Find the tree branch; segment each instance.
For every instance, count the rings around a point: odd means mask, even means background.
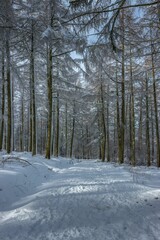
[[[94,11],[85,12],[81,14],[77,15],[65,22],[63,23],[67,23],[74,20],[75,19],[79,18],[83,16],[94,14],[96,14],[107,13],[115,11],[122,9],[134,8],[139,7],[144,7],[151,6],[159,4],[159,1],[157,1],[155,2],[148,3],[142,4],[137,4],[125,6],[121,6],[120,8],[120,6],[112,9],[105,10],[105,9]]]

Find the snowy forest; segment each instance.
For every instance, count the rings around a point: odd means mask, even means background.
[[[160,240],[160,0],[151,0],[0,0],[0,240]]]
[[[160,167],[160,139],[159,126],[160,88],[159,84],[160,72],[160,56],[159,51],[160,47],[160,5],[159,1],[100,0],[14,0],[0,0],[0,122],[0,150],[6,150],[8,154],[13,151],[30,151],[34,157],[37,153],[44,154],[46,158],[50,159],[51,155],[82,159],[100,159],[104,161],[125,162],[134,165],[145,165],[149,166],[153,163]]]

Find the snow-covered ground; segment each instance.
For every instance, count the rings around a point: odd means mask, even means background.
[[[85,240],[160,240],[160,170],[153,168],[138,167],[134,168],[125,165],[121,166],[114,164],[101,163],[94,160],[84,161],[69,160],[61,158],[57,159],[47,160],[40,156],[31,157],[30,153],[14,153],[6,162],[7,156],[0,155],[0,240],[70,240],[74,239]],[[21,160],[16,159],[17,155]]]

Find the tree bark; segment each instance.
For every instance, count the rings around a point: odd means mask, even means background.
[[[54,156],[57,157],[58,157],[59,153],[59,94],[57,91],[57,96],[56,111],[56,135],[55,139],[54,152]]]
[[[35,90],[35,82],[34,65],[34,52],[35,54],[34,49],[34,24],[32,19],[31,39],[31,56],[30,63],[31,79],[31,90],[32,96],[31,94],[32,98],[32,156],[36,155],[37,150],[37,146],[36,131],[36,107]]]
[[[125,132],[125,53],[124,36],[125,38],[124,29],[124,12],[122,9],[122,30],[123,34],[122,45],[122,71],[121,94],[122,101],[121,112],[121,136],[120,147],[119,152],[120,150],[119,157],[119,162],[122,163],[124,162],[124,148]]]
[[[146,75],[146,139],[147,155],[147,166],[149,167],[151,165],[150,152],[150,139],[149,124],[149,111],[148,96],[148,78]]]
[[[6,68],[7,74],[7,97],[8,109],[7,113],[8,117],[7,128],[7,153],[10,153],[11,151],[11,136],[12,126],[12,122],[11,115],[12,117],[11,101],[12,100],[11,95],[11,84],[10,67],[10,49],[9,38],[9,34],[7,35],[6,44],[6,58],[7,70]]]
[[[109,90],[109,85],[108,83],[107,90],[107,162],[111,161],[110,160],[110,136],[109,121],[109,96],[110,88]]]
[[[101,137],[101,157],[103,163],[105,161],[106,149],[106,130],[105,115],[104,100],[104,96],[103,87],[102,80],[101,78],[100,93],[100,102],[102,106],[101,107],[101,130],[102,128]]]
[[[131,110],[130,108],[131,114],[131,140],[130,138],[131,144],[131,162],[134,167],[136,165],[135,158],[135,119],[134,106],[135,108],[134,103],[134,91],[132,71],[132,60],[131,47],[130,49],[130,76],[131,92]]]
[[[24,150],[24,105],[23,98],[22,96],[21,103],[21,118],[20,133],[20,151],[23,152]]]
[[[48,159],[50,159],[51,151],[51,140],[52,124],[52,48],[53,47],[49,46],[49,55],[48,66],[49,64],[48,69],[47,84],[48,100],[48,116],[47,133],[47,137],[46,152],[46,156],[44,156]]]
[[[138,136],[138,146],[139,156],[141,154],[142,148],[142,129],[143,131],[142,126],[142,116],[143,118],[142,113],[142,103],[143,97],[141,94],[140,98],[140,102],[139,115],[139,121]],[[141,92],[143,92],[143,89],[141,89]]]
[[[1,101],[2,106],[1,117],[2,115],[1,120],[0,136],[0,151],[2,150],[4,137],[4,118],[5,102],[5,71],[4,56],[4,49],[2,49],[2,103]]]
[[[155,147],[154,144],[155,146],[154,140],[155,136],[154,129],[154,125],[153,112],[153,108],[151,103],[151,125],[152,139],[152,152],[151,157],[152,155],[151,159],[153,164],[154,159],[154,155],[155,149],[154,151]]]
[[[116,61],[116,107],[117,117],[116,115],[117,121],[117,129],[118,145],[118,162],[121,163],[121,140],[122,142],[121,137],[121,131],[120,116],[119,97],[118,82],[118,78],[117,74],[118,70],[118,65]]]
[[[48,56],[47,67],[47,84],[48,102],[48,114],[47,131],[47,138],[46,149],[46,153],[45,157],[48,159],[50,159],[52,147],[53,145],[51,147],[51,137],[53,140],[52,131],[52,119],[53,115],[52,113],[53,99],[52,95],[53,89],[52,79],[53,75],[52,70],[53,70],[52,63],[53,65],[52,48],[52,37],[49,42]],[[54,8],[54,4],[51,0],[49,1],[50,13],[50,25],[51,29],[53,26]]]
[[[68,107],[66,102],[65,107],[65,155],[67,158],[68,152]]]
[[[160,167],[160,148],[159,131],[159,122],[158,113],[157,100],[156,83],[155,69],[154,58],[154,52],[152,38],[152,29],[150,29],[151,43],[151,58],[152,70],[152,74],[153,84],[152,82],[153,90],[154,106],[155,113],[155,117],[156,133],[156,139],[157,147],[156,145],[157,149],[157,167]]]
[[[74,157],[73,156],[73,147],[74,139],[75,125],[75,100],[74,102],[73,109],[73,113],[72,128],[71,138],[70,151],[70,158]]]

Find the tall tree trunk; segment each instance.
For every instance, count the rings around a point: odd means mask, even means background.
[[[127,94],[126,102],[125,111],[125,117],[126,121],[125,126],[126,124],[125,130],[127,133],[125,137],[126,151],[126,156],[128,160],[129,152],[129,143],[128,138],[129,140],[129,136],[128,132],[129,132],[128,130],[129,126],[129,122],[130,118],[129,120],[130,116],[130,98]]]
[[[10,48],[9,39],[9,35],[7,35],[6,44],[6,56],[7,70],[6,68],[7,74],[7,95],[8,105],[8,109],[7,116],[8,114],[7,130],[7,153],[10,153],[11,151],[11,136],[12,124],[11,115],[12,117],[11,100],[12,100],[11,97],[11,84],[10,67]]]
[[[43,137],[44,139],[43,133],[44,129],[43,124],[43,120],[41,116],[40,126],[41,124],[41,139],[40,150],[42,155],[43,153]]]
[[[90,153],[89,140],[90,135],[89,132],[89,128],[87,124],[86,126],[86,141],[87,145],[86,149],[87,153],[86,155],[87,159],[90,159]]]
[[[132,116],[131,112],[132,106],[131,94],[130,93],[129,106],[129,141],[130,145],[129,143],[130,149],[130,164],[132,164],[132,159],[131,158],[132,152],[131,154],[132,150]]]
[[[24,105],[23,98],[22,96],[21,105],[21,119],[20,134],[20,151],[24,151]]]
[[[124,31],[124,10],[122,10],[122,26],[123,32],[122,49],[122,71],[121,94],[122,101],[121,112],[121,136],[120,148],[119,150],[120,152],[119,159],[120,157],[119,162],[122,163],[124,162],[124,148],[125,132],[125,53],[124,36],[125,36]]]
[[[52,147],[53,145],[51,147],[51,137],[53,140],[52,131],[52,120],[53,116],[52,112],[52,108],[53,102],[52,104],[53,99],[52,94],[53,90],[52,77],[53,64],[52,49],[52,39],[50,39],[49,44],[48,54],[47,69],[47,84],[48,102],[48,114],[47,131],[47,138],[46,149],[46,153],[45,157],[48,159],[50,159]],[[50,13],[50,27],[53,28],[54,9],[54,2],[51,1],[51,0],[49,1]]]
[[[31,79],[31,85],[32,107],[32,154],[33,156],[36,155],[37,149],[36,131],[36,108],[35,91],[35,82],[34,65],[34,23],[32,19],[31,39],[31,52],[30,63]]]
[[[138,146],[139,156],[141,154],[142,148],[142,102],[143,98],[141,94],[140,98],[140,102],[139,115],[139,122],[138,137]],[[143,90],[142,88],[141,93]]]
[[[26,134],[26,151],[30,151],[30,101],[29,104],[27,107],[27,119]]]
[[[67,158],[68,152],[68,108],[67,103],[66,101],[65,108],[65,155]]]
[[[50,44],[49,49],[49,54],[48,58],[49,56],[48,65],[47,84],[48,100],[48,115],[47,132],[47,137],[46,152],[46,156],[44,156],[48,159],[50,159],[51,151],[51,141],[52,125],[52,47]]]
[[[84,136],[84,128],[83,119],[82,117],[82,121],[81,134],[81,143],[82,151],[81,158],[84,159],[85,159],[85,149]]]
[[[106,150],[106,130],[105,115],[104,101],[104,97],[103,88],[102,80],[101,78],[100,93],[100,99],[101,97],[100,101],[102,106],[101,107],[101,130],[102,128],[101,136],[102,134],[101,143],[101,154],[102,162],[106,161],[105,160]]]
[[[110,88],[109,90],[109,85],[108,83],[107,92],[107,160],[109,163],[110,159],[110,136],[109,121],[109,96]]]
[[[2,115],[1,119],[1,123],[0,134],[0,149],[1,151],[3,146],[4,132],[4,118],[5,102],[5,72],[4,57],[4,49],[2,49],[2,100],[1,104],[2,106],[1,117]]]
[[[153,87],[153,91],[154,103],[155,117],[156,133],[157,153],[157,167],[160,167],[160,147],[159,132],[159,124],[158,113],[157,100],[156,85],[155,69],[154,60],[153,49],[153,45],[151,42],[151,55],[152,67],[152,71]]]
[[[29,108],[29,152],[32,152],[32,127],[33,129],[32,124],[32,98],[31,83],[31,76],[30,79],[30,101],[29,105],[30,103]]]
[[[15,147],[15,141],[14,137],[15,139],[14,130],[15,129],[14,122],[15,118],[14,117],[14,106],[15,108],[14,101],[14,91],[15,93],[14,86],[14,80],[12,75],[12,151],[14,151]]]
[[[55,139],[54,152],[54,156],[57,157],[58,157],[59,153],[59,94],[57,91],[57,96],[56,111],[56,135]]]
[[[117,150],[115,149],[118,149],[118,145],[117,147],[116,144],[118,141],[116,135],[117,137],[116,132],[116,111],[114,113],[114,141],[113,139],[114,144],[113,153],[113,158],[115,162],[116,160],[117,154]],[[116,109],[116,105],[115,108]]]
[[[118,162],[121,163],[121,140],[122,142],[121,137],[121,131],[120,116],[119,101],[119,97],[118,82],[118,78],[117,74],[118,70],[118,65],[116,61],[116,107],[117,117],[116,115],[117,121],[117,127],[118,143]]]
[[[4,149],[7,149],[7,123],[4,123]]]
[[[130,49],[130,77],[131,93],[131,110],[130,108],[131,114],[131,140],[130,138],[131,144],[131,162],[134,167],[136,163],[135,160],[135,120],[134,105],[134,91],[132,71],[132,62],[131,47]]]
[[[72,128],[71,138],[70,151],[70,158],[74,157],[73,156],[73,147],[74,139],[75,125],[75,100],[74,102],[73,109],[73,113]]]
[[[151,125],[152,139],[152,152],[151,157],[152,155],[151,159],[153,164],[154,159],[154,155],[155,149],[154,151],[155,147],[154,144],[155,146],[154,141],[155,136],[154,129],[154,125],[153,112],[153,108],[151,103]]]
[[[98,112],[98,122],[99,136],[99,141],[98,145],[99,151],[99,159],[102,159],[102,155],[101,142],[101,129],[100,116],[99,109]]]
[[[146,139],[147,155],[147,166],[149,167],[151,165],[150,154],[150,140],[149,125],[149,111],[148,96],[148,78],[146,75]]]

